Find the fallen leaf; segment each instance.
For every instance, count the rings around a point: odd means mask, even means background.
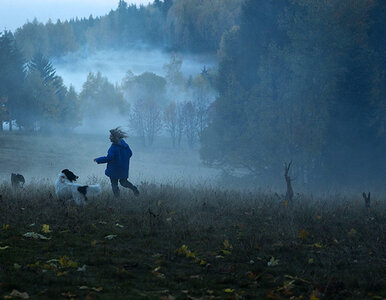
[[[60,294],[66,298],[72,298],[76,297],[76,294],[72,294],[69,290],[67,293],[62,293]]]
[[[280,241],[277,242],[271,245],[274,247],[282,247],[285,245]]]
[[[125,227],[124,226],[118,223],[116,223],[115,226],[121,228]]]
[[[104,237],[106,238],[104,239],[108,239],[111,240],[115,238],[116,237],[118,236],[116,235],[108,235]]]
[[[233,249],[233,246],[228,242],[230,241],[226,240],[223,242],[223,244],[226,250],[227,249]]]
[[[84,290],[89,289],[89,287],[87,286],[80,286],[79,289]]]
[[[13,265],[15,269],[20,269],[21,267],[22,266],[17,263],[13,263],[15,264]]]
[[[0,250],[5,250],[9,248],[11,247],[9,246],[5,246],[1,247],[0,245]]]
[[[4,224],[2,228],[4,230],[8,229],[9,228],[9,224]]]
[[[9,296],[13,297],[11,298],[29,299],[29,297],[28,293],[24,292],[19,292],[19,291],[15,289],[13,290],[12,291]]]
[[[164,296],[159,299],[161,300],[175,300],[175,297],[171,295],[167,295],[169,296]]]
[[[271,290],[270,290],[267,295],[268,300],[269,299],[273,299],[278,300],[282,299],[280,295],[276,293],[275,293]]]
[[[356,233],[356,231],[353,227],[348,233],[349,236],[354,236]]]
[[[309,237],[309,232],[307,230],[303,229],[299,232],[298,238],[302,239],[303,240],[307,239],[308,235]]]
[[[152,270],[154,271],[152,272],[156,272],[160,270],[161,268],[162,267],[158,266]]]
[[[310,299],[308,300],[320,300],[320,298],[316,296],[320,293],[316,290],[313,290],[311,296],[310,294]]]
[[[199,297],[199,298],[191,296],[192,295],[187,295],[187,299],[190,300],[204,300],[204,297]]]
[[[271,266],[275,266],[279,264],[279,260],[274,258],[275,257],[271,257],[270,261],[267,263],[267,265],[273,267]]]
[[[44,233],[50,233],[51,232],[49,228],[49,225],[45,224],[42,225],[42,230],[40,230]]]
[[[27,264],[27,267],[34,268],[35,267],[39,267],[40,266],[40,262],[38,261],[33,264]]]
[[[91,292],[86,296],[85,300],[94,300],[95,293]]]
[[[236,290],[228,288],[227,288],[223,291],[226,293],[232,293]]]
[[[160,278],[165,278],[165,275],[163,273],[157,272],[162,268],[159,266],[157,267],[152,270],[152,274],[157,277]]]
[[[78,267],[77,271],[80,272],[85,272],[86,271],[86,267],[85,263],[82,267]]]
[[[70,259],[65,255],[58,259],[58,261],[61,267],[70,268],[78,268],[78,263],[73,261]]]
[[[28,232],[22,235],[24,236],[24,237],[36,239],[47,240],[51,239],[49,238],[48,238],[40,234],[33,232]]]

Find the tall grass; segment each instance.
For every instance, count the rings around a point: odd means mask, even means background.
[[[286,203],[280,195],[255,191],[247,192],[220,189],[202,185],[186,186],[168,184],[160,185],[144,182],[139,185],[141,196],[135,197],[125,189],[119,198],[114,198],[106,182],[103,186],[103,194],[89,200],[86,206],[78,207],[70,200],[63,203],[56,199],[53,186],[46,180],[29,183],[24,189],[14,190],[6,182],[0,185],[1,203],[0,222],[3,226],[0,245],[12,247],[0,252],[0,292],[5,295],[15,288],[43,298],[52,298],[67,290],[86,297],[85,291],[79,292],[78,285],[103,285],[104,291],[98,294],[101,298],[122,298],[126,297],[159,299],[163,295],[186,299],[187,295],[206,298],[215,297],[221,299],[228,297],[251,299],[269,297],[283,298],[316,296],[330,298],[368,298],[386,296],[385,260],[386,246],[385,202],[381,200],[374,201],[370,209],[365,208],[364,201],[359,197],[334,196],[321,198],[297,195],[292,203]],[[43,272],[44,268],[30,266],[37,261],[43,262],[65,255],[89,268],[85,273],[70,270],[66,276],[57,276],[58,270]],[[28,231],[41,232],[42,224],[50,224],[50,241],[31,241],[21,236]],[[184,245],[194,253],[194,260],[180,249]],[[290,287],[284,288],[289,278],[295,278]],[[272,258],[279,261],[276,266],[268,265]],[[112,234],[117,237],[110,241],[103,237]],[[15,262],[22,268],[14,269]]]

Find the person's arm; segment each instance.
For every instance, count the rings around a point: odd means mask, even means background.
[[[107,156],[105,156],[94,159],[95,162],[99,164],[111,162],[113,160],[114,160],[115,155],[115,151],[114,151],[113,147],[110,147],[108,151],[108,152]]]

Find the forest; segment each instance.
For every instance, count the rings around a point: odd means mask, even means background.
[[[251,299],[373,299],[386,299],[385,261],[386,101],[386,0],[155,0],[147,5],[136,5],[119,0],[116,8],[102,16],[41,22],[37,19],[23,24],[13,32],[5,30],[0,33],[0,179],[8,178],[0,183],[0,296],[6,299],[152,299],[162,300]],[[162,72],[126,70],[123,78],[115,82],[105,74],[108,70],[91,71],[77,88],[66,82],[55,65],[61,58],[81,55],[88,59],[92,54],[156,48],[170,59],[161,66]],[[108,180],[93,158],[105,153],[109,144],[108,131],[111,121],[127,128],[127,141],[133,151],[130,163],[130,181],[138,187],[139,195],[122,188],[120,198],[114,197]],[[85,197],[85,206],[77,205],[70,199],[61,201],[56,194],[55,177],[64,168],[72,169],[83,185],[81,191],[97,183],[101,190],[98,196]],[[184,56],[193,55],[217,57],[214,65],[202,65],[194,75],[183,73]],[[19,183],[9,182],[10,172],[12,178],[23,178]],[[90,133],[79,132],[84,127],[95,129]]]
[[[203,162],[228,170],[243,170],[268,182],[281,170],[283,162],[293,161],[301,180],[315,186],[334,183],[348,185],[363,181],[381,186],[383,182],[386,146],[385,131],[386,114],[385,85],[386,48],[385,21],[385,2],[380,0],[328,1],[318,3],[303,0],[259,1],[226,0],[222,1],[165,0],[138,7],[120,0],[117,8],[104,16],[53,22],[40,23],[36,20],[25,24],[14,32],[3,31],[0,40],[0,95],[2,111],[1,119],[24,130],[70,130],[81,124],[82,119],[97,112],[102,105],[128,115],[134,134],[142,137],[143,143],[151,146],[154,138],[163,130],[169,133],[175,146],[184,134],[191,147],[199,147]],[[119,86],[115,86],[102,74],[90,74],[78,95],[71,86],[66,88],[49,59],[84,48],[92,50],[130,47],[139,43],[160,47],[174,53],[166,67],[165,77],[149,73],[134,75],[129,69],[126,77]],[[202,72],[193,78],[185,78],[179,70],[183,59],[177,54],[184,51],[203,53],[218,53],[218,68],[208,70],[203,66]],[[173,97],[176,90],[184,93],[185,97]]]

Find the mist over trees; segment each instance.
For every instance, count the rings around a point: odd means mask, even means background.
[[[1,125],[0,130],[3,130],[3,122],[7,122],[11,131],[13,128],[13,122],[16,122],[19,128],[29,130],[53,131],[59,128],[66,129],[74,128],[79,125],[80,118],[77,95],[72,87],[68,89],[64,86],[61,78],[55,75],[55,70],[49,61],[41,54],[37,52],[31,60],[26,61],[17,46],[12,33],[5,32],[0,35],[0,63],[1,67],[0,72]]]
[[[338,184],[364,181],[381,183],[382,166],[386,165],[386,149],[384,124],[385,108],[385,51],[386,42],[384,32],[386,19],[379,16],[385,13],[385,1],[328,1],[320,2],[299,0],[293,1],[248,1],[243,4],[240,27],[234,27],[224,35],[221,43],[218,82],[219,96],[214,105],[215,109],[208,126],[202,136],[201,157],[210,164],[247,169],[260,178],[268,180],[282,171],[283,162],[293,160],[297,164],[299,179],[316,185],[325,182]]]
[[[68,88],[64,85],[61,77],[57,75],[54,66],[43,54],[37,53],[28,61],[24,59],[15,42],[12,33],[6,32],[1,35],[1,61],[5,63],[0,73],[3,79],[1,89],[1,124],[7,121],[12,132],[14,123],[21,130],[37,132],[60,132],[70,131],[84,123],[91,127],[96,126],[108,119],[118,118],[132,130],[132,134],[141,138],[144,146],[152,146],[156,138],[160,135],[171,134],[174,138],[171,143],[175,147],[181,147],[184,138],[191,149],[197,147],[199,134],[206,125],[205,113],[216,94],[213,84],[214,73],[204,68],[202,73],[190,78],[185,78],[181,71],[183,60],[182,56],[171,53],[170,62],[165,64],[166,75],[163,77],[150,72],[145,72],[136,76],[129,69],[121,84],[112,84],[101,72],[89,73],[78,96],[72,85]],[[177,109],[169,110],[175,104]],[[175,126],[170,124],[174,118]]]
[[[147,6],[130,4],[122,0],[119,0],[117,8],[106,15],[101,17],[76,18],[64,21],[58,20],[54,23],[50,19],[45,25],[36,19],[23,25],[15,31],[15,37],[18,47],[23,50],[25,57],[30,58],[37,53],[41,53],[47,57],[56,57],[85,48],[90,51],[104,49],[120,49],[134,46],[141,44],[177,51],[216,52],[218,48],[223,33],[239,22],[239,17],[242,0],[217,0],[213,1],[181,0],[175,1],[171,0],[155,1]]]
[[[381,166],[386,165],[386,70],[386,3],[381,0],[350,0],[317,2],[308,0],[238,0],[214,1],[172,0],[156,1],[146,6],[129,5],[121,0],[116,10],[111,10],[106,16],[42,23],[36,20],[25,24],[14,33],[4,32],[0,35],[0,118],[12,126],[12,119],[21,129],[45,131],[58,126],[68,131],[78,126],[84,119],[100,116],[107,111],[123,115],[133,134],[142,138],[144,145],[151,147],[158,135],[170,135],[172,147],[180,147],[184,143],[192,148],[200,148],[201,158],[208,164],[228,170],[241,170],[257,177],[262,182],[270,182],[283,172],[283,162],[293,161],[293,167],[299,182],[313,185],[362,182],[383,184],[384,176]],[[183,56],[172,51],[169,63],[164,65],[165,77],[147,71],[136,75],[129,70],[120,84],[113,84],[100,73],[90,73],[78,96],[73,87],[66,88],[49,61],[50,57],[58,56],[81,49],[94,50],[131,47],[140,43],[169,50],[188,51],[198,53],[217,52],[219,60],[218,70],[202,68],[202,73],[186,79],[181,71]]]

